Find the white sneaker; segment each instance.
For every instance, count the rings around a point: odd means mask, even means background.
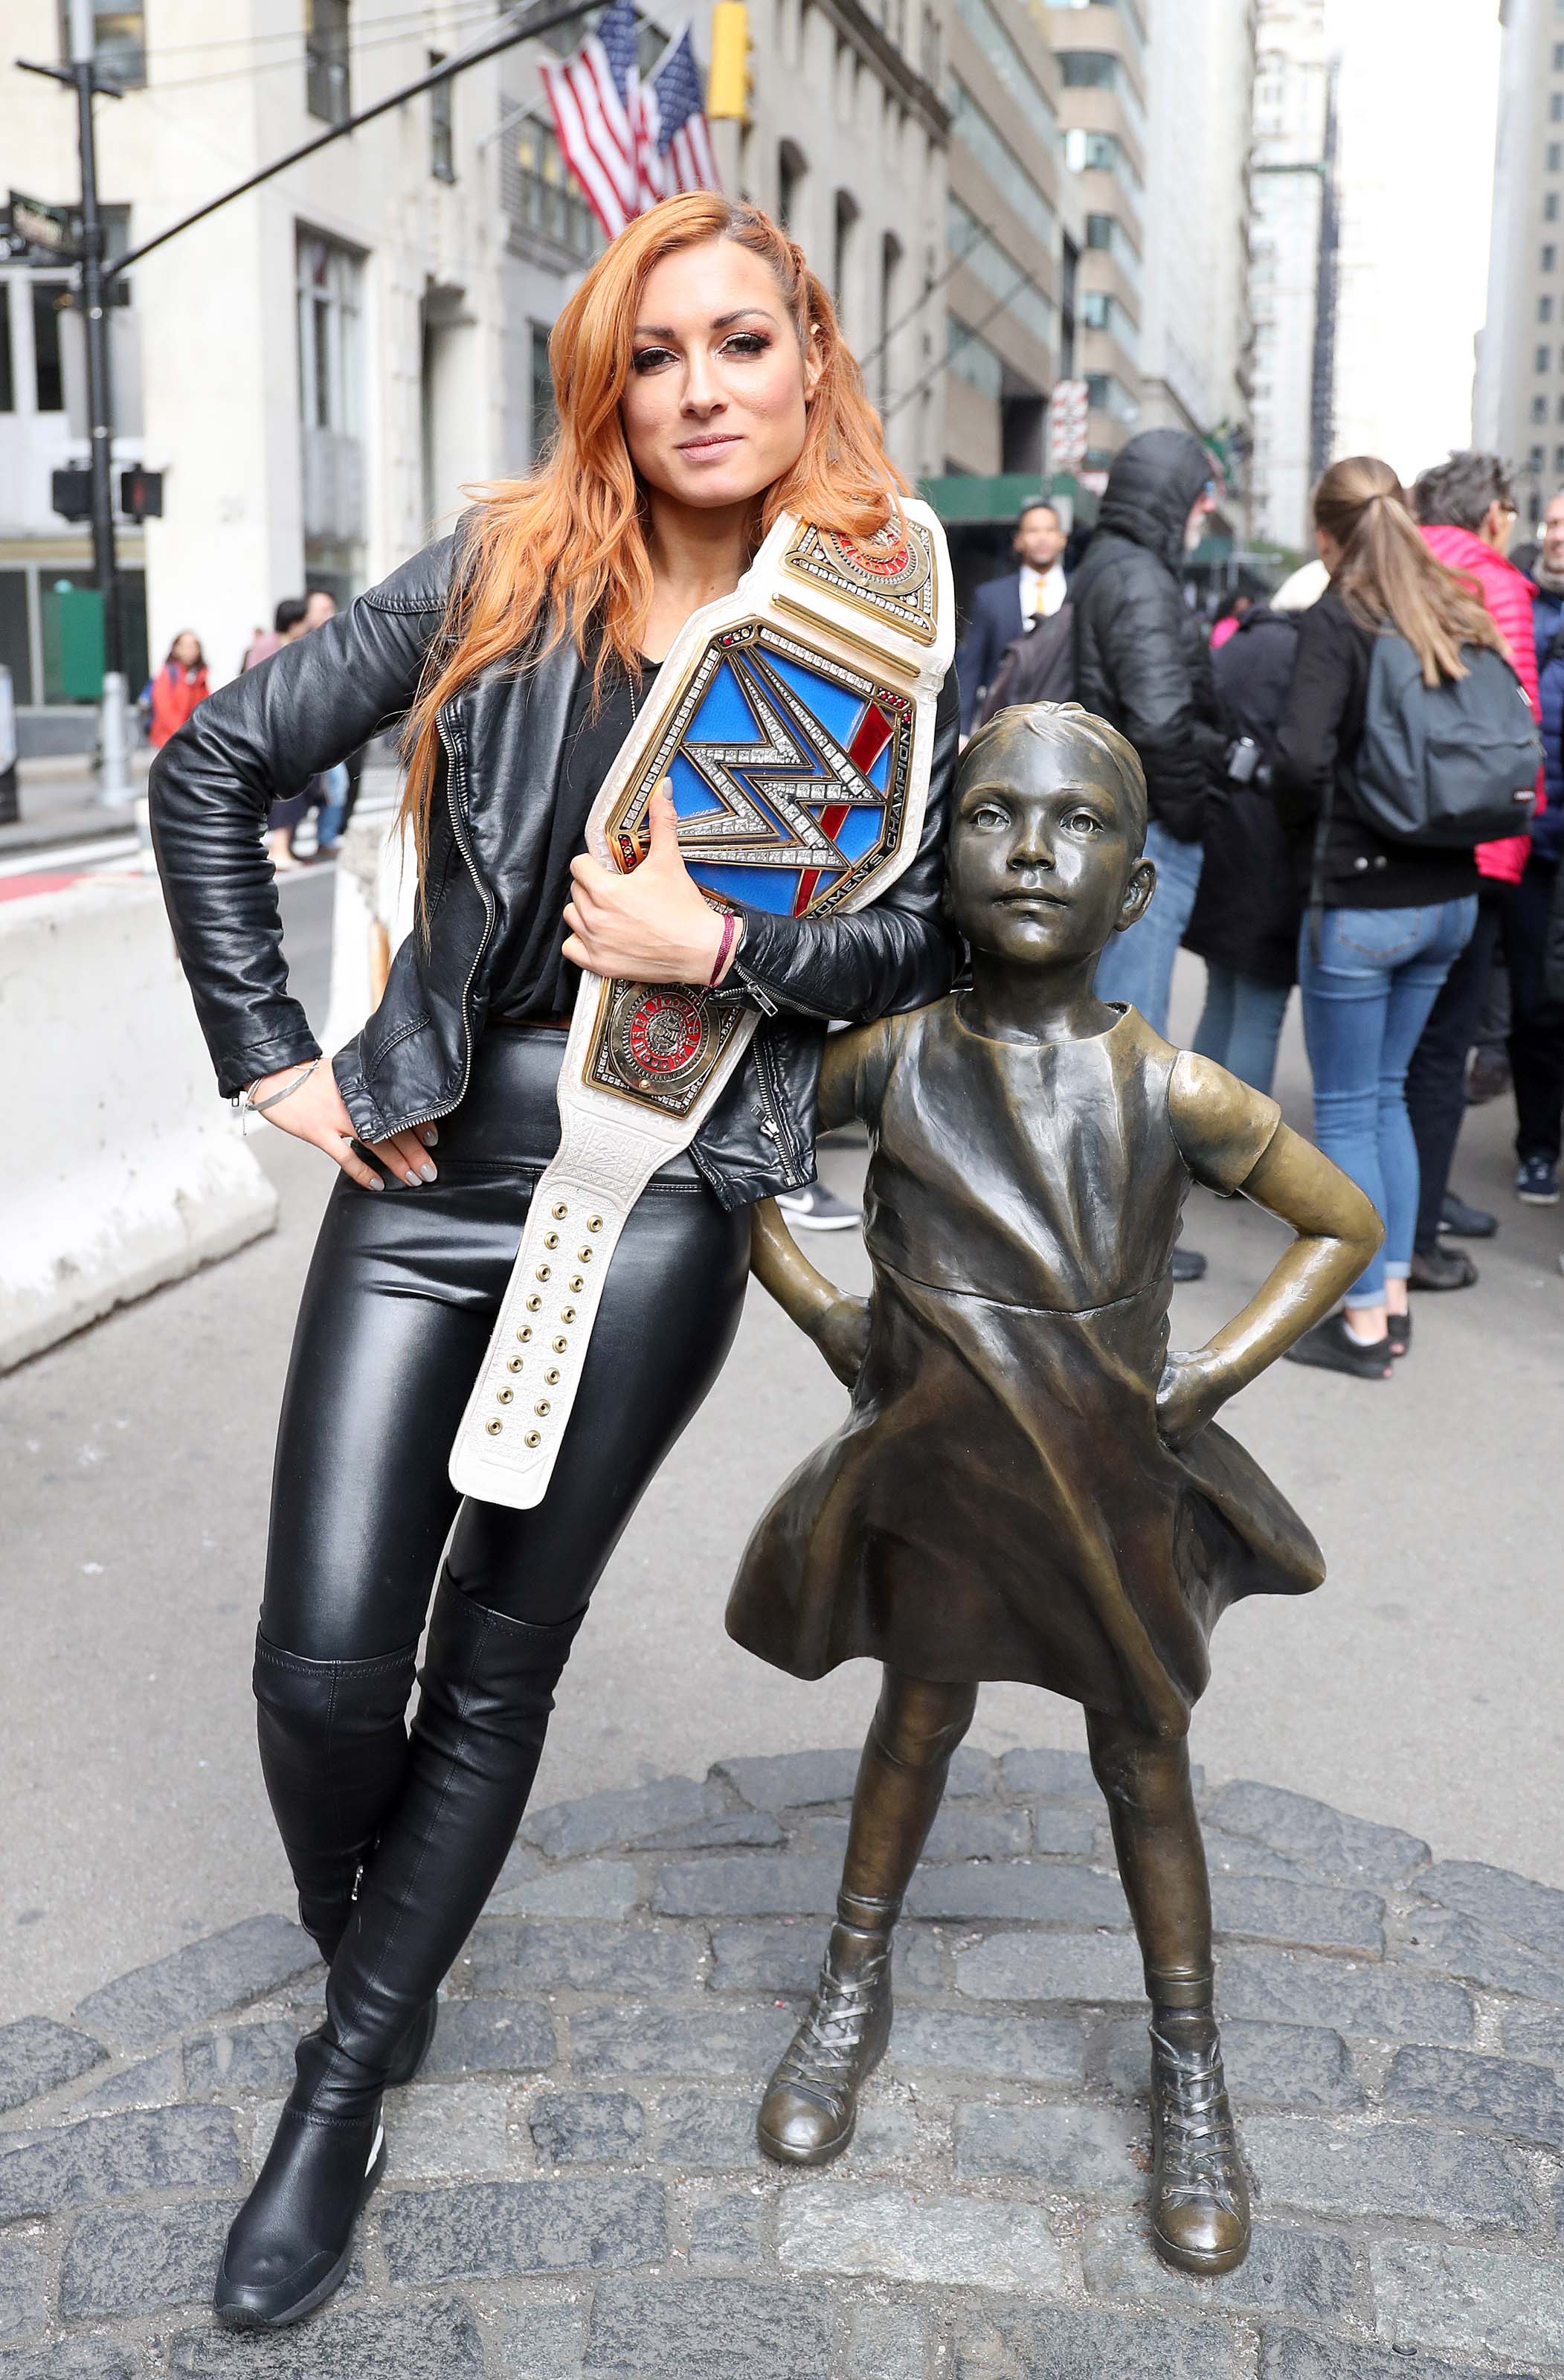
[[[800,1188],[777,1194],[775,1202],[793,1228],[815,1231],[838,1231],[855,1227],[861,1220],[860,1210],[840,1200],[819,1182]]]

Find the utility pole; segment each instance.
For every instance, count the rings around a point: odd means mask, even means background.
[[[128,765],[128,724],[123,627],[113,506],[113,413],[104,262],[104,230],[98,205],[93,114],[96,32],[93,0],[69,0],[71,77],[78,97],[82,256],[80,297],[83,310],[88,394],[92,548],[95,577],[102,598],[104,668],[100,713],[100,801],[107,807],[125,807],[134,798]]]

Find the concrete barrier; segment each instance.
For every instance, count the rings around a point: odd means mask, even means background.
[[[0,903],[0,1106],[7,1143],[0,1200],[0,1370],[5,1370],[128,1301],[233,1251],[273,1227],[277,1196],[230,1111],[219,1100],[157,888],[140,877],[99,875],[60,891]]]

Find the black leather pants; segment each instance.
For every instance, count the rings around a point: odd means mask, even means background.
[[[553,1687],[591,1592],[646,1485],[711,1387],[735,1332],[747,1272],[748,1216],[724,1214],[685,1156],[663,1170],[644,1194],[616,1249],[559,1462],[543,1504],[527,1512],[458,1500],[446,1476],[448,1454],[522,1231],[532,1186],[559,1138],[554,1094],[564,1038],[559,1032],[493,1029],[482,1039],[464,1105],[439,1126],[435,1184],[365,1193],[342,1179],[328,1206],[301,1305],[280,1426],[256,1670],[262,1770],[309,1926],[331,1959],[353,1914],[357,1939],[372,1905],[405,1947],[418,1937],[429,1996],[459,1948],[508,1849],[540,1755]],[[449,1536],[411,1761],[405,1718],[418,1639]],[[370,1888],[383,1857],[400,1876],[398,1914]]]

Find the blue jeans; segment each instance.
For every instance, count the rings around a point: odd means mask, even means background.
[[[1321,919],[1320,958],[1314,958],[1307,917],[1301,930],[1299,969],[1305,1038],[1315,1087],[1315,1135],[1319,1146],[1371,1198],[1386,1222],[1386,1242],[1346,1296],[1350,1308],[1383,1305],[1387,1279],[1406,1279],[1411,1269],[1419,1189],[1418,1158],[1405,1097],[1407,1067],[1447,974],[1476,926],[1477,901],[1475,895],[1424,907],[1327,909]]]
[[[1279,1041],[1290,994],[1290,988],[1274,985],[1208,960],[1206,998],[1191,1047],[1198,1054],[1215,1061],[1257,1091],[1270,1095]]]
[[[1146,831],[1146,856],[1156,863],[1158,881],[1152,900],[1143,917],[1110,941],[1098,961],[1094,986],[1099,999],[1133,1004],[1158,1034],[1166,1031],[1172,972],[1179,946],[1194,909],[1203,860],[1203,844],[1178,841],[1153,819]]]
[[[339,839],[343,830],[350,784],[349,771],[346,764],[337,764],[321,773],[320,783],[324,796],[320,808],[317,829],[319,845],[323,847],[333,844]]]

